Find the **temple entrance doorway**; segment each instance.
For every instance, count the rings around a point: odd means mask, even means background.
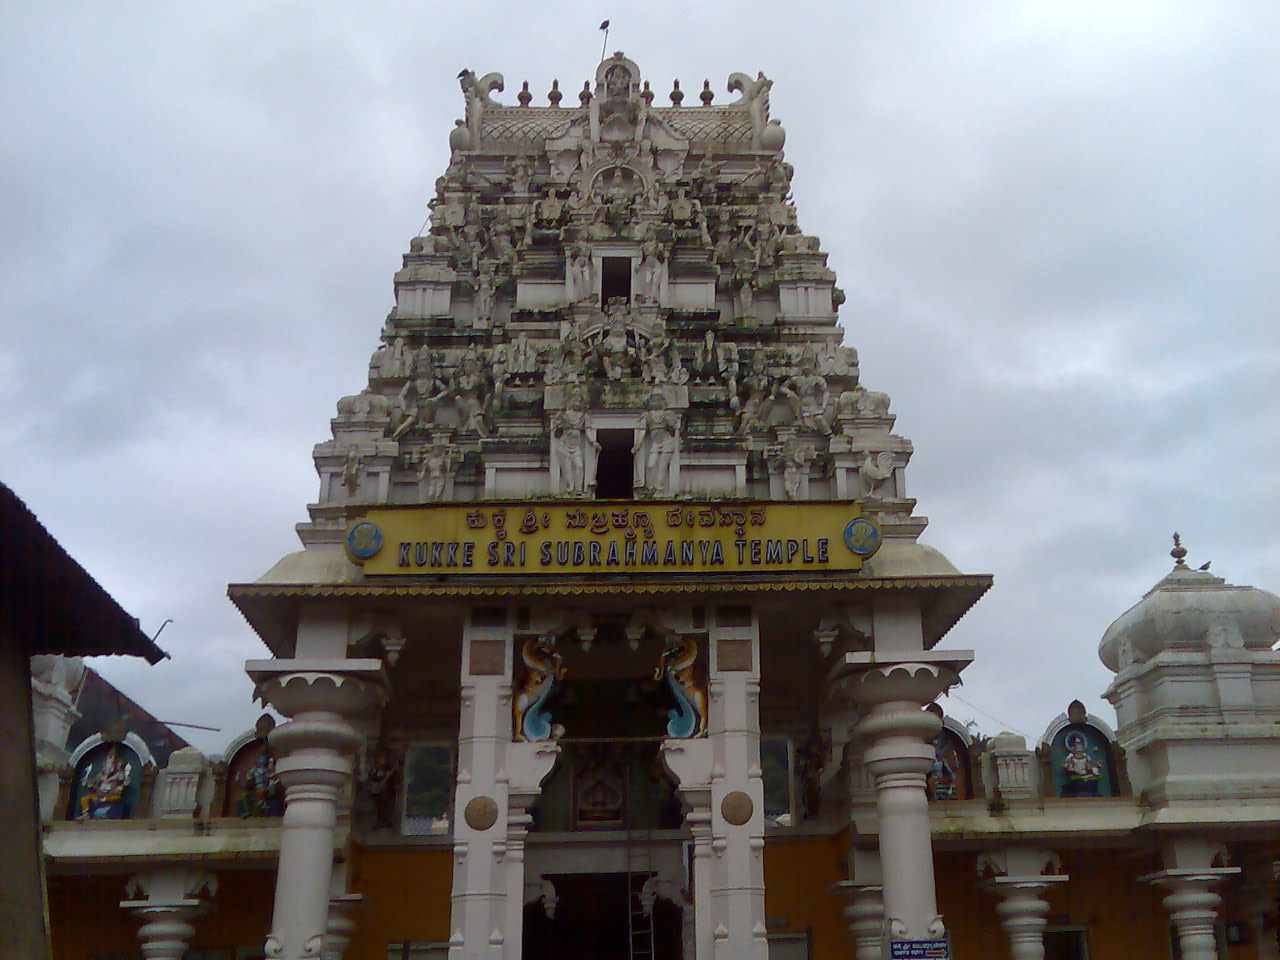
[[[658,897],[653,905],[653,940],[650,948],[647,936],[639,936],[634,953],[630,946],[631,932],[626,873],[609,874],[570,874],[544,875],[555,889],[554,916],[549,917],[545,902],[541,900],[528,904],[525,909],[522,957],[526,960],[683,960],[682,941],[682,912],[678,906]],[[633,880],[635,890],[639,890],[645,879],[636,875]]]

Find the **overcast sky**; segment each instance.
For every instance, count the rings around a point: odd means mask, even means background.
[[[191,741],[216,753],[256,717],[242,661],[266,652],[225,596],[226,583],[253,580],[298,544],[292,528],[318,493],[310,447],[326,437],[336,398],[359,390],[392,294],[391,280],[447,160],[447,135],[463,107],[455,76],[462,67],[505,74],[509,103],[525,78],[541,103],[554,76],[570,99],[599,60],[602,17],[614,22],[608,45],[634,58],[662,101],[677,76],[692,102],[706,77],[723,103],[728,73],[763,69],[774,81],[771,113],[785,125],[801,226],[820,237],[848,297],[841,317],[868,387],[891,393],[898,431],[916,444],[907,484],[931,522],[924,538],[965,571],[994,573],[996,586],[943,642],[978,651],[951,714],[1037,737],[1074,696],[1111,723],[1097,643],[1106,626],[1168,570],[1169,532],[1181,529],[1192,555],[1233,581],[1278,590],[1280,298],[1279,4],[1075,3],[498,4],[40,4],[5,1],[0,49],[0,210],[0,475],[149,633],[173,617],[159,642],[174,658],[156,667],[119,657],[93,665],[160,718],[222,727]]]

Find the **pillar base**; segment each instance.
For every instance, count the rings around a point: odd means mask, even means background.
[[[1172,891],[1162,901],[1176,930],[1183,960],[1217,960],[1215,924],[1221,898],[1214,888],[1225,878],[1240,875],[1240,867],[1171,868],[1139,878]]]

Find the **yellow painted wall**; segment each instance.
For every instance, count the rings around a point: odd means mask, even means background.
[[[811,931],[812,960],[848,960],[852,953],[843,915],[845,900],[832,888],[844,877],[848,836],[847,831],[834,837],[768,838],[765,847],[766,916],[770,933]]]
[[[352,855],[351,889],[364,895],[365,901],[356,914],[357,930],[344,960],[386,960],[386,943],[409,940],[443,942],[449,937],[452,854],[447,848],[415,851],[375,851],[357,848]]]
[[[1159,891],[1136,879],[1159,868],[1153,858],[1118,851],[1064,852],[1062,865],[1073,879],[1049,895],[1052,921],[1088,927],[1090,960],[1164,960],[1169,957],[1168,922]],[[352,888],[366,897],[356,914],[357,929],[346,960],[385,960],[387,943],[407,940],[440,942],[448,940],[452,862],[449,850],[372,851],[356,848],[352,858]],[[810,932],[813,960],[848,960],[852,952],[843,915],[844,900],[832,888],[843,876],[848,834],[833,837],[769,838],[765,848],[766,912],[771,932]],[[86,960],[100,954],[138,956],[138,921],[121,910],[127,875],[103,877],[57,876],[48,881],[53,960]],[[996,897],[978,888],[975,853],[940,853],[935,860],[939,905],[952,936],[954,960],[1001,960],[1010,954],[995,911]],[[193,950],[261,946],[270,925],[275,876],[274,870],[221,871],[213,911],[197,921]],[[1232,885],[1226,884],[1221,918],[1239,918]],[[1257,960],[1256,945],[1229,948],[1228,960]]]

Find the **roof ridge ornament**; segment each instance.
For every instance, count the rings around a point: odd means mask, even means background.
[[[1173,546],[1170,552],[1170,556],[1175,559],[1175,567],[1181,567],[1185,566],[1185,558],[1188,552],[1186,548],[1182,545],[1180,534],[1176,531],[1172,534]]]

